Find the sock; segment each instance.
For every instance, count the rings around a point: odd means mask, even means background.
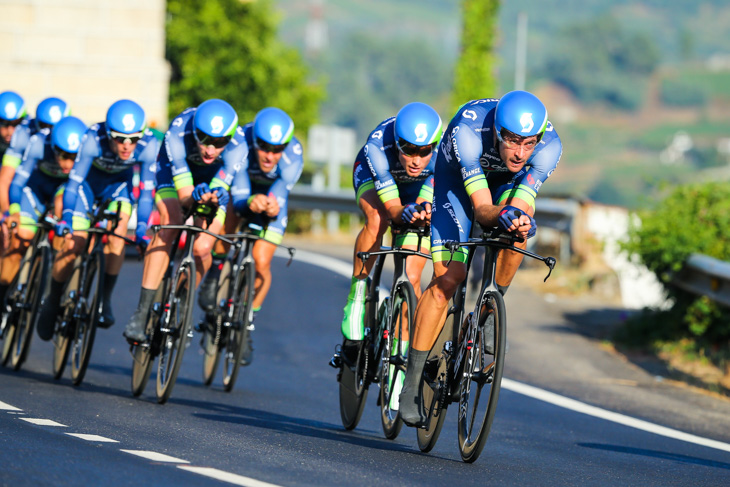
[[[502,294],[503,297],[505,295],[509,287],[509,285],[507,286],[502,286],[498,284],[497,283],[497,287],[498,291]]]
[[[111,296],[117,281],[118,275],[113,275],[105,273],[104,278],[103,300],[105,305],[111,305]]]
[[[157,289],[147,289],[142,287],[140,291],[140,296],[137,311],[146,312],[152,305]]]
[[[425,414],[421,401],[420,388],[425,362],[430,352],[411,349],[409,354],[406,374],[399,400],[399,407],[402,417],[410,423],[414,423],[424,419]]]
[[[9,284],[0,284],[0,304],[3,303],[6,294],[10,286]]]

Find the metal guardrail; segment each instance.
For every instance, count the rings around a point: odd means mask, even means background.
[[[730,263],[700,254],[692,254],[685,263],[683,269],[673,277],[672,283],[683,290],[699,295],[706,295],[711,299],[725,306],[730,306]]]

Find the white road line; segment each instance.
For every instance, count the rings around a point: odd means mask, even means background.
[[[9,411],[22,411],[22,410],[18,408],[8,404],[1,401],[0,402],[0,410]]]
[[[88,441],[95,442],[120,443],[119,441],[101,436],[92,434],[66,433],[67,435]]]
[[[177,463],[186,464],[191,462],[181,459],[155,452],[151,451],[137,450],[129,450],[121,449],[120,451],[141,457],[145,458],[149,460],[160,462]]]
[[[280,487],[275,484],[267,483],[243,476],[222,471],[214,468],[189,466],[178,466],[178,468],[218,480],[227,482],[236,485],[250,487]]]
[[[503,377],[502,386],[506,389],[552,404],[581,413],[610,421],[630,427],[674,439],[725,451],[730,452],[730,444],[690,434],[624,415],[593,406],[547,391]]]
[[[44,426],[67,427],[67,426],[49,419],[27,418],[18,418],[24,421],[37,425]]]
[[[730,452],[730,444],[686,433],[676,430],[582,403],[575,400],[505,378],[502,379],[502,386],[506,389],[568,409],[652,433],[708,447]],[[324,268],[348,278],[352,277],[350,264],[340,260],[310,252],[297,250],[296,260],[301,260]]]

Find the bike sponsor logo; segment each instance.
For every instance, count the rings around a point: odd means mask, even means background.
[[[500,157],[494,155],[489,153],[483,153],[480,157],[479,162],[482,168],[486,172],[503,172],[508,171]]]
[[[67,142],[68,146],[71,151],[75,151],[79,148],[80,144],[79,134],[75,133],[70,133],[67,139]]]
[[[53,105],[55,106],[52,106],[49,112],[49,117],[50,115],[51,120],[54,124],[59,121],[62,117],[62,113],[60,109],[57,105]]]
[[[419,123],[415,128],[414,133],[416,137],[416,142],[421,143],[427,140],[428,134],[427,125],[424,123]]]
[[[476,121],[477,117],[477,113],[473,110],[465,110],[462,114],[463,117],[469,119],[473,121]]]
[[[521,115],[520,122],[522,128],[521,132],[525,133],[531,131],[534,126],[534,122],[532,117],[532,113],[525,112]]]
[[[451,203],[448,202],[441,206],[448,212],[452,219],[456,224],[458,228],[461,233],[466,233],[460,223]]]
[[[383,137],[383,132],[382,130],[378,130],[372,133],[371,138],[376,139],[382,139]]]
[[[297,143],[298,144],[295,144],[292,150],[294,154],[298,155],[302,155],[303,152],[301,144]]]
[[[134,130],[136,124],[135,119],[133,114],[129,113],[123,117],[122,122],[123,125],[126,132],[130,132]]]
[[[382,182],[377,180],[375,181],[374,182],[375,189],[378,190],[391,186],[395,183],[392,179],[387,180],[389,181]]]
[[[277,143],[282,140],[284,133],[283,135],[282,129],[280,125],[273,125],[270,130],[270,135],[272,142]]]
[[[462,167],[461,170],[463,180],[465,180],[472,176],[476,175],[482,172],[482,171],[481,167],[475,168],[468,171],[467,170],[466,168]]]
[[[7,103],[6,104],[3,108],[5,114],[5,118],[8,119],[14,119],[17,117],[18,109],[17,105],[13,102],[12,101]]]

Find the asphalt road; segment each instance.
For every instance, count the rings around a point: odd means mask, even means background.
[[[131,357],[121,333],[136,304],[142,265],[127,260],[113,300],[118,323],[111,329],[99,331],[89,370],[82,386],[72,387],[68,370],[59,382],[51,378],[51,345],[34,338],[29,359],[20,372],[0,368],[0,485],[252,485],[310,486],[387,484],[396,486],[437,485],[730,485],[730,402],[667,383],[601,348],[588,331],[619,311],[581,300],[549,301],[516,284],[507,295],[510,349],[498,411],[485,451],[475,464],[462,464],[457,448],[455,408],[451,408],[436,449],[425,455],[418,450],[414,430],[406,427],[395,441],[383,438],[376,403],[377,385],[373,385],[361,423],[353,432],[344,431],[339,420],[337,373],[326,365],[339,338],[341,312],[348,290],[347,263],[336,264],[332,257],[347,257],[349,251],[317,246],[327,259],[301,251],[299,260],[285,268],[283,259],[275,259],[274,287],[256,322],[254,363],[243,370],[232,393],[223,392],[219,376],[211,387],[202,386],[202,353],[196,336],[188,350],[170,402],[162,406],[155,403],[153,378],[140,399],[130,395]]]

